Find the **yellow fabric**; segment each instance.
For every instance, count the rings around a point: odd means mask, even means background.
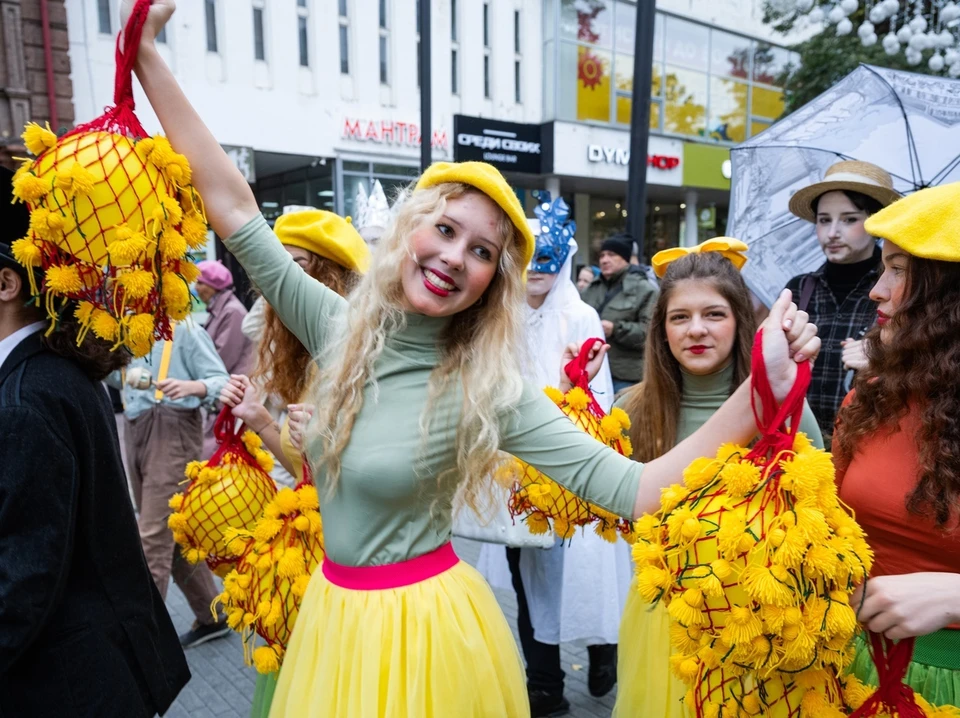
[[[166,379],[168,373],[172,355],[173,343],[173,333],[175,330],[175,324],[171,330],[171,335],[170,339],[165,341],[162,351],[158,374],[156,382],[158,384]],[[160,401],[163,396],[163,392],[156,388],[155,395],[156,401]]]
[[[328,259],[348,269],[364,273],[368,269],[370,260],[370,250],[349,219],[345,219],[331,212],[315,209],[311,209],[281,215],[275,222],[274,232],[282,244],[301,248]]]
[[[688,688],[670,672],[670,658],[672,651],[670,637],[671,618],[662,603],[651,607],[639,595],[634,578],[629,591],[621,622],[619,641],[617,698],[612,718],[686,718],[689,714],[684,707],[683,700]]]
[[[454,718],[526,718],[530,715],[522,663],[512,634],[490,588],[475,569],[462,561],[448,571],[416,584],[389,590],[357,591],[334,586],[318,570],[312,575],[282,666],[270,714],[271,718]]]
[[[690,254],[710,252],[719,253],[731,261],[738,270],[742,269],[747,260],[745,253],[748,249],[748,245],[737,239],[726,237],[714,237],[694,247],[677,247],[663,250],[655,254],[651,261],[652,267],[657,277],[663,277],[671,263]]]
[[[290,438],[289,420],[285,420],[281,428],[280,435],[281,450],[286,458],[290,461],[294,468],[294,480],[298,483],[304,478],[303,473],[303,456],[293,445]]]
[[[929,259],[954,262],[960,261],[960,182],[924,189],[897,201],[868,218],[864,225],[867,232],[875,237],[889,240],[914,256]]]
[[[525,270],[533,257],[535,246],[535,239],[517,195],[496,168],[489,164],[481,162],[472,162],[452,163],[440,162],[432,165],[422,174],[415,189],[429,188],[443,183],[460,183],[469,185],[481,191],[500,206],[521,234],[525,243],[522,266]]]

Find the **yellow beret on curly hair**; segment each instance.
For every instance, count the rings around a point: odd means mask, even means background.
[[[301,248],[333,261],[345,268],[362,273],[368,269],[370,260],[370,250],[349,219],[345,219],[331,212],[315,209],[309,209],[281,215],[275,222],[274,232],[282,244]]]
[[[444,183],[460,183],[469,185],[481,191],[496,203],[506,214],[523,238],[523,259],[522,268],[525,272],[534,254],[535,238],[531,230],[523,209],[516,194],[498,170],[490,164],[479,162],[448,163],[440,162],[432,165],[422,174],[416,185],[416,189],[428,188]]]
[[[868,218],[864,225],[867,232],[875,237],[889,240],[912,255],[927,259],[954,262],[960,262],[960,182],[924,189],[900,199]]]

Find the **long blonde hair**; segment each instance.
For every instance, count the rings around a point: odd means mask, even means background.
[[[488,480],[500,462],[499,448],[501,420],[517,405],[523,387],[518,356],[524,329],[523,239],[519,231],[501,210],[496,231],[503,243],[498,269],[479,302],[453,316],[440,339],[440,361],[431,373],[426,405],[418,423],[425,442],[434,402],[456,379],[462,383],[463,401],[456,437],[456,466],[450,470],[460,475],[462,500],[475,510],[489,485]],[[365,383],[374,376],[374,367],[389,336],[405,326],[401,269],[412,255],[409,236],[424,223],[434,223],[443,213],[447,201],[478,190],[463,183],[443,183],[430,188],[404,192],[395,221],[380,239],[368,272],[349,296],[345,325],[320,359],[322,370],[309,391],[318,410],[308,430],[308,441],[319,436],[324,448],[322,455],[312,460],[315,477],[325,472],[328,491],[335,492],[341,476],[341,455],[348,445],[355,420],[363,404]],[[445,470],[437,477],[438,485],[451,473]]]

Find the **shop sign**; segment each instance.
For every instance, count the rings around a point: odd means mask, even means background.
[[[542,126],[507,122],[483,118],[454,115],[454,161],[484,161],[502,170],[538,174],[544,173],[543,158]]]
[[[343,120],[342,137],[348,140],[412,148],[419,147],[421,142],[421,135],[418,123],[387,120],[372,120],[345,116]],[[439,128],[434,130],[432,134],[431,145],[432,149],[448,150],[448,134],[446,128]]]
[[[587,146],[588,161],[629,166],[631,152],[627,149],[607,147],[595,144]],[[647,166],[656,169],[665,171],[677,168],[682,160],[677,156],[652,154],[647,157]]]

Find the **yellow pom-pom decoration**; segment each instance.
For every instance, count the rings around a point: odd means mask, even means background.
[[[144,298],[154,289],[155,283],[155,275],[142,269],[131,270],[120,275],[120,285],[124,288],[126,296],[135,300]]]
[[[181,320],[189,315],[192,303],[189,288],[176,274],[165,273],[161,282],[161,292],[166,311],[172,319]]]
[[[585,410],[589,404],[590,399],[586,392],[581,387],[574,387],[568,391],[565,397],[567,403],[574,412],[581,412]]]
[[[112,341],[116,339],[119,328],[117,321],[112,315],[100,309],[95,309],[91,316],[91,328],[95,335],[100,338],[108,341]]]
[[[23,238],[14,241],[11,247],[14,257],[22,266],[30,268],[41,266],[42,251],[39,242],[31,238]]]
[[[54,182],[54,186],[63,192],[68,199],[72,199],[79,196],[88,196],[93,190],[96,183],[97,179],[93,174],[78,163],[74,163],[66,172],[62,172],[55,177]]]
[[[182,506],[183,502],[183,496],[180,492],[172,496],[168,503],[169,507],[175,512],[178,512]]]
[[[187,244],[185,239],[182,234],[175,229],[171,228],[167,228],[162,231],[158,240],[159,250],[164,260],[177,260],[183,258],[187,252]]]
[[[262,674],[269,674],[277,672],[280,667],[280,656],[273,646],[262,646],[255,649],[253,656],[255,666],[257,671]]]
[[[47,289],[58,294],[69,295],[78,293],[83,287],[77,267],[70,265],[53,265],[46,270],[45,283]]]
[[[16,178],[13,183],[12,191],[15,198],[21,201],[32,205],[45,196],[52,188],[45,182],[40,179],[30,172],[25,172]]]
[[[49,122],[45,128],[34,122],[30,122],[25,127],[22,138],[27,149],[33,155],[38,156],[50,149],[56,147],[58,141],[56,135],[49,129]]]

